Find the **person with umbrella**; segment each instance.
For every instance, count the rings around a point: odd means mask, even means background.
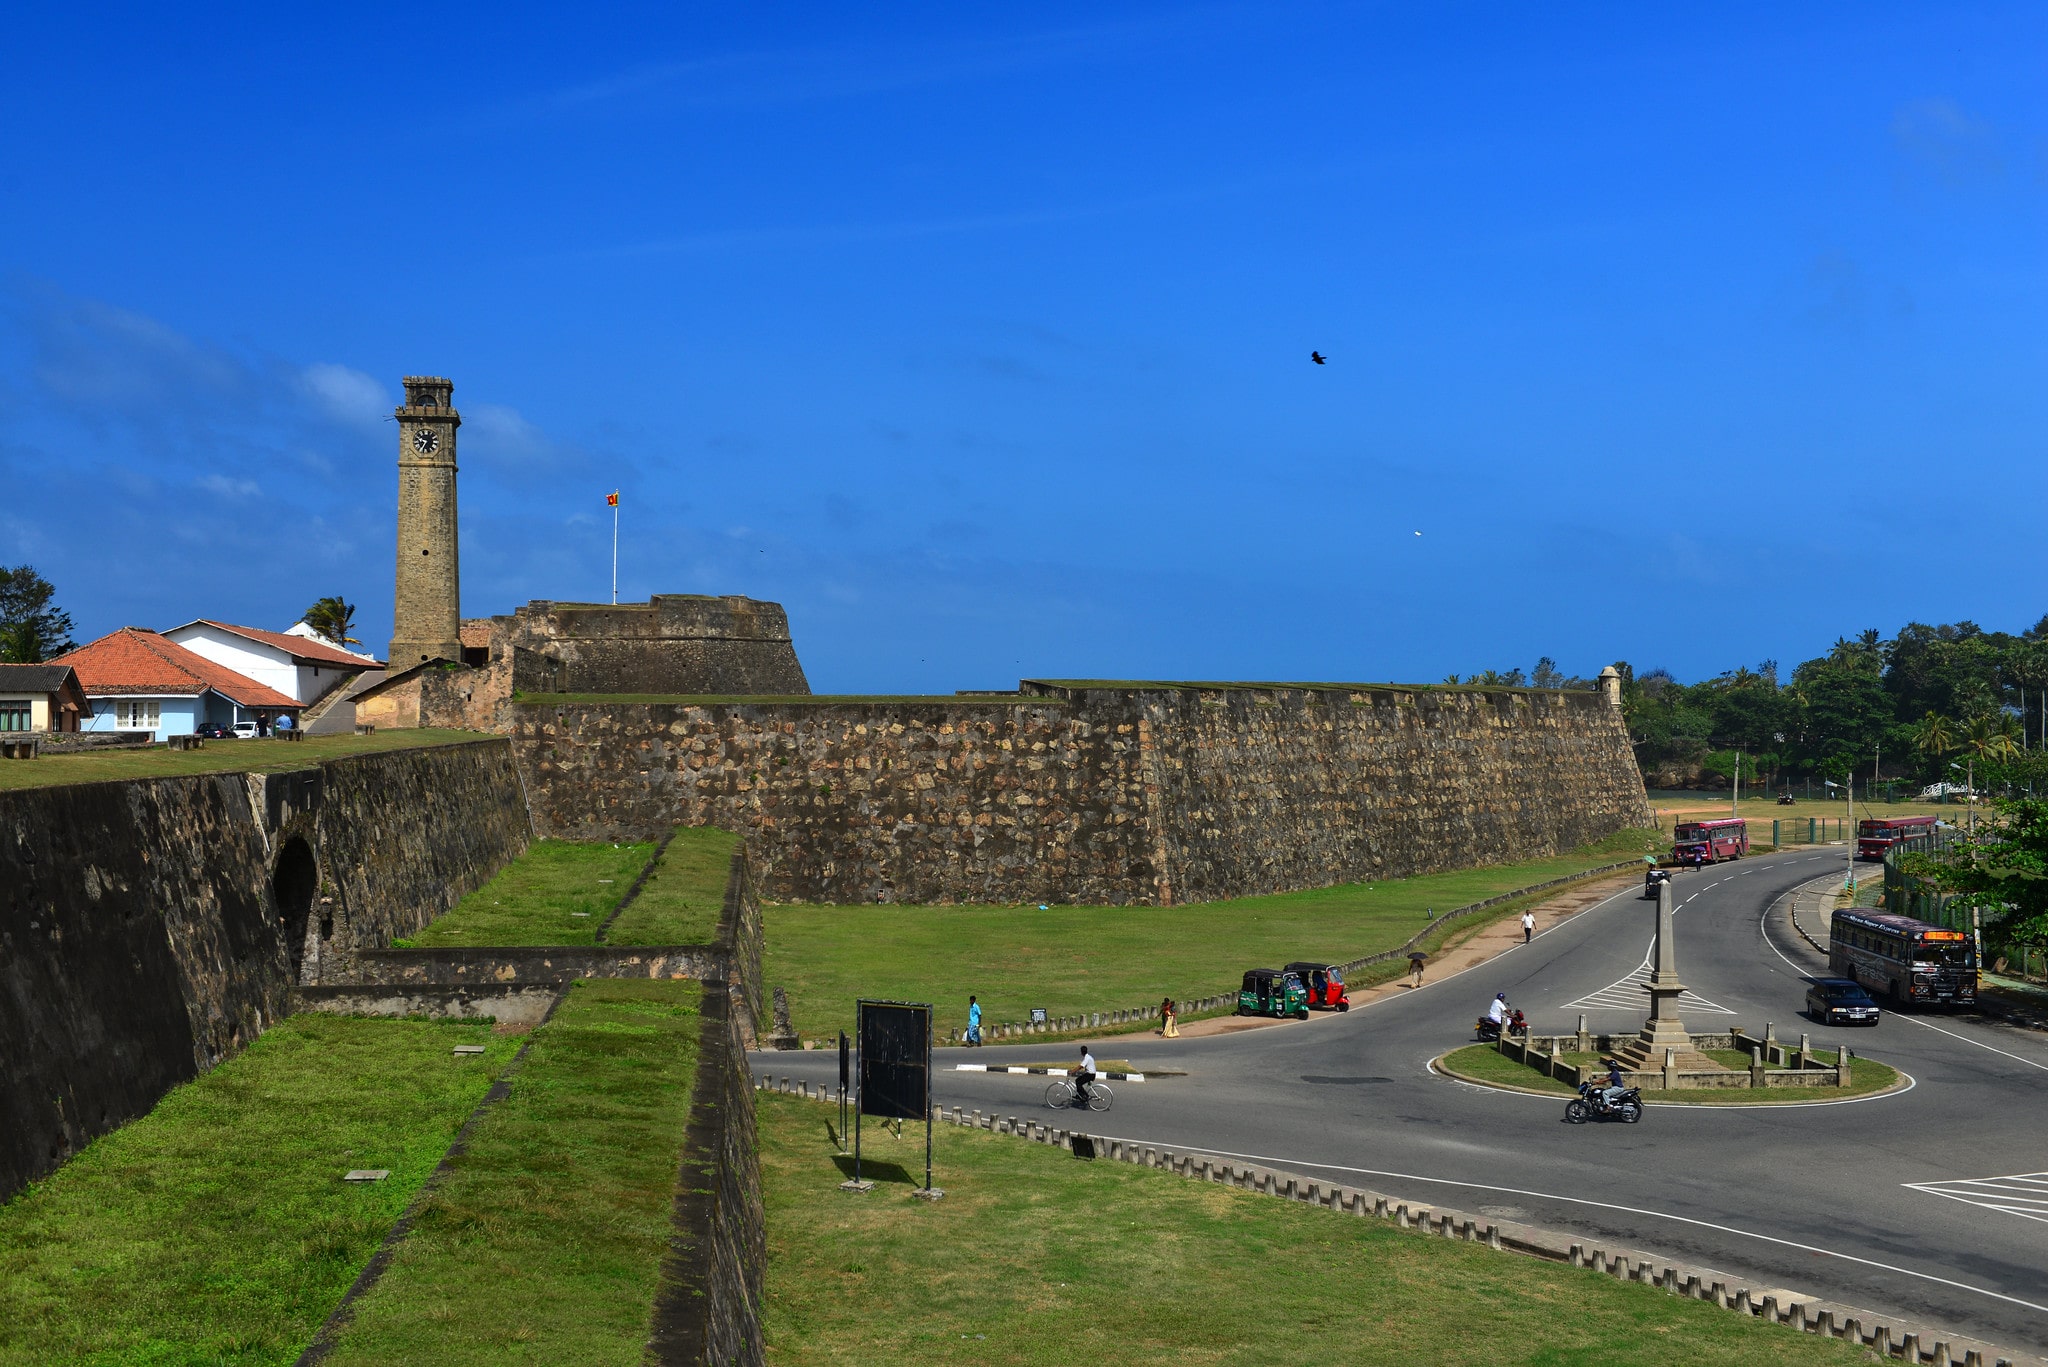
[[[1423,982],[1424,965],[1428,956],[1420,951],[1413,951],[1408,956],[1411,965],[1410,984],[1411,989],[1420,987]]]

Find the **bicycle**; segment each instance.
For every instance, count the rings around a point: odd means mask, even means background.
[[[1069,1080],[1057,1079],[1048,1085],[1045,1094],[1045,1103],[1049,1109],[1073,1109],[1076,1095],[1074,1084]],[[1109,1087],[1098,1078],[1089,1084],[1089,1111],[1106,1112],[1113,1103],[1113,1095]]]

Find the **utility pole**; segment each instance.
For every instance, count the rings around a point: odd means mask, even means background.
[[[1739,806],[1740,784],[1742,771],[1743,751],[1739,746],[1736,751],[1736,756],[1731,805],[1731,817],[1739,817]]]

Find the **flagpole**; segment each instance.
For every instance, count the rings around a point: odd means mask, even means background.
[[[614,534],[612,552],[612,604],[617,605],[617,566],[618,544],[619,507],[616,490],[613,496],[614,522]]]

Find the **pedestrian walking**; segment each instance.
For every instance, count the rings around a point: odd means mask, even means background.
[[[1161,1011],[1163,1025],[1162,1036],[1166,1038],[1176,1038],[1180,1036],[1177,1026],[1177,1008],[1172,998],[1168,997],[1163,1000]]]
[[[1410,985],[1411,989],[1418,988],[1423,984],[1424,966],[1426,955],[1420,952],[1411,952],[1409,958],[1411,965]]]
[[[974,995],[970,995],[968,1018],[967,1045],[977,1047],[982,1044],[981,1025],[982,1011]]]
[[[1521,916],[1521,924],[1523,931],[1525,945],[1531,943],[1535,921],[1532,910],[1525,909]]]

